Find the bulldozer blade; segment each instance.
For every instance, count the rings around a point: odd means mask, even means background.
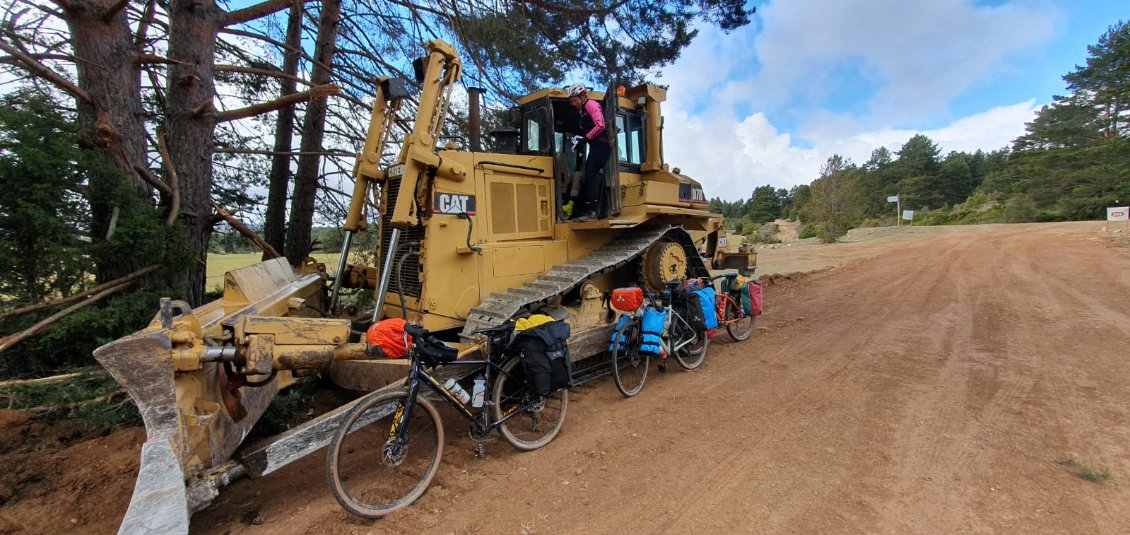
[[[218,334],[243,318],[254,317],[265,324],[301,308],[304,302],[320,308],[322,280],[318,274],[297,275],[284,259],[276,259],[226,273],[224,297],[172,318],[160,315],[143,330],[107,344],[93,351],[96,359],[126,391],[138,407],[148,435],[142,449],[140,470],[128,511],[120,527],[120,533],[188,533],[190,515],[206,507],[218,494],[220,488],[245,472],[242,466],[231,458],[281,388],[294,384],[294,375],[284,368],[256,385],[235,381],[219,362],[205,361],[178,368],[177,358],[206,342],[200,338]]]
[[[140,469],[129,508],[119,530],[120,534],[147,533],[187,533],[190,516],[183,469],[175,450],[175,444],[180,443],[175,388],[171,357],[168,351],[171,345],[167,337],[156,333],[144,333],[119,340],[98,348],[94,353],[95,358],[127,392],[137,405],[146,428],[148,438],[142,447]]]

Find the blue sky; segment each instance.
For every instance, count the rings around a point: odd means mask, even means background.
[[[930,136],[944,152],[999,149],[1024,132],[1024,125],[1053,95],[1065,93],[1062,76],[1086,60],[1086,47],[1120,19],[1130,18],[1127,0],[1048,1],[1044,0],[988,1],[962,0],[772,0],[757,3],[758,11],[750,25],[728,34],[706,26],[677,62],[663,69],[658,81],[670,86],[665,106],[665,160],[702,182],[708,195],[731,199],[746,198],[756,186],[767,184],[785,188],[813,181],[826,158],[837,152],[862,164],[874,148],[885,146],[895,151],[916,132]]]

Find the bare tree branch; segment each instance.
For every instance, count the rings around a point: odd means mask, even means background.
[[[133,281],[128,281],[109,288],[83,301],[54,314],[23,331],[0,339],[0,352],[26,339],[36,335],[47,329],[64,317],[80,309],[95,303],[115,293],[124,289],[133,283]]]
[[[255,245],[259,247],[268,255],[272,258],[278,258],[281,256],[271,245],[267,243],[255,232],[248,227],[241,221],[237,219],[220,206],[215,205],[216,215],[231,226],[236,230],[251,240]]]
[[[222,24],[225,26],[231,26],[240,24],[263,17],[292,6],[299,6],[311,0],[266,0],[266,1],[238,10],[229,13]]]
[[[180,202],[179,179],[172,159],[169,153],[166,141],[166,137],[163,131],[159,131],[157,135],[159,151],[162,157],[165,166],[168,172],[168,178],[171,188],[171,201],[168,215],[166,219],[166,226],[171,226],[175,223],[180,207]]]
[[[137,171],[140,177],[156,189],[160,191],[163,195],[167,195],[171,196],[172,192],[169,186],[159,179],[154,176],[148,168],[134,163],[133,169]]]
[[[77,301],[85,298],[91,295],[124,283],[131,282],[144,275],[156,270],[159,266],[153,265],[136,271],[120,278],[102,284],[88,290],[65,298],[33,304],[9,311],[0,314],[0,321],[13,317]]]
[[[41,63],[5,41],[0,40],[0,49],[8,53],[20,61],[18,66],[32,74],[45,80],[82,101],[94,105],[93,101],[88,93],[56,73]]]
[[[151,54],[137,54],[135,57],[135,64],[152,64],[187,65],[189,63]]]
[[[290,79],[306,85],[310,85],[310,82],[299,77],[280,71],[238,66],[236,65],[216,65],[214,69],[218,72],[229,72],[251,74],[267,76],[282,79]]]
[[[213,149],[213,153],[238,154],[271,155],[300,156],[306,154],[312,154],[326,156],[342,156],[349,157],[356,156],[356,153],[343,151],[318,151],[312,152],[290,151],[259,150],[253,149],[242,149],[226,147],[218,147]]]
[[[341,93],[339,87],[334,84],[323,84],[303,92],[297,93],[266,102],[217,114],[216,120],[218,123],[232,121],[266,113],[310,99],[321,98]]]
[[[145,41],[147,37],[148,28],[153,22],[155,14],[155,8],[156,0],[147,0],[144,11],[138,23],[138,27],[135,36],[134,43],[136,50],[141,51],[144,47]]]
[[[63,54],[25,54],[29,57],[39,60],[72,61],[76,61],[76,58],[72,56]],[[0,59],[0,63],[8,64],[18,66],[22,62],[20,59],[13,56],[2,56]]]

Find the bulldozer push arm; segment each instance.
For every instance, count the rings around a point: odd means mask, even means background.
[[[379,80],[365,145],[357,159],[354,172],[355,184],[344,227],[345,236],[331,296],[330,309],[336,310],[338,290],[347,279],[354,286],[370,286],[370,273],[364,268],[346,265],[353,233],[366,228],[363,209],[373,186],[391,180],[399,180],[399,191],[414,193],[410,195],[399,195],[390,207],[387,202],[379,202],[381,213],[392,211],[388,223],[393,229],[386,251],[378,251],[378,258],[385,257],[381,280],[376,286],[377,301],[372,319],[376,321],[382,310],[394,259],[394,254],[399,244],[400,229],[417,225],[420,217],[431,205],[429,182],[438,175],[458,182],[466,179],[468,172],[464,166],[454,161],[445,162],[436,152],[435,145],[441,133],[454,85],[461,79],[462,64],[453,46],[439,39],[425,43],[427,54],[413,62],[417,81],[422,86],[416,118],[412,129],[405,139],[395,164],[385,169],[382,164],[394,119],[407,92],[403,80],[384,78]]]
[[[427,55],[417,60],[414,66],[421,89],[417,116],[412,129],[405,140],[395,164],[386,169],[381,168],[383,153],[390,137],[391,121],[404,95],[403,81],[386,79],[380,81],[365,146],[358,158],[355,170],[355,186],[344,229],[350,231],[363,227],[362,208],[371,185],[395,178],[401,181],[401,191],[411,191],[414,195],[401,195],[394,206],[383,207],[392,210],[391,224],[394,228],[418,225],[419,210],[429,207],[431,202],[427,195],[426,180],[440,175],[449,180],[461,181],[467,178],[468,170],[460,164],[452,161],[445,162],[436,152],[435,145],[440,135],[455,84],[461,79],[462,64],[452,45],[439,40],[426,42]]]

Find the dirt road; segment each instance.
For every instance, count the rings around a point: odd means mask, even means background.
[[[1130,248],[1097,233],[1098,223],[962,227],[824,247],[857,256],[840,267],[794,277],[779,277],[766,291],[768,308],[751,340],[737,345],[721,334],[712,344],[703,370],[650,375],[642,394],[625,401],[606,378],[573,391],[566,428],[553,444],[537,452],[519,453],[497,439],[489,444],[487,459],[475,460],[465,428],[450,414],[444,461],[429,493],[409,510],[370,524],[355,520],[338,508],[326,489],[322,454],[262,479],[237,483],[192,522],[199,533],[1033,533],[1123,533],[1130,524],[1130,313]],[[763,250],[758,261],[768,270],[787,255]]]

